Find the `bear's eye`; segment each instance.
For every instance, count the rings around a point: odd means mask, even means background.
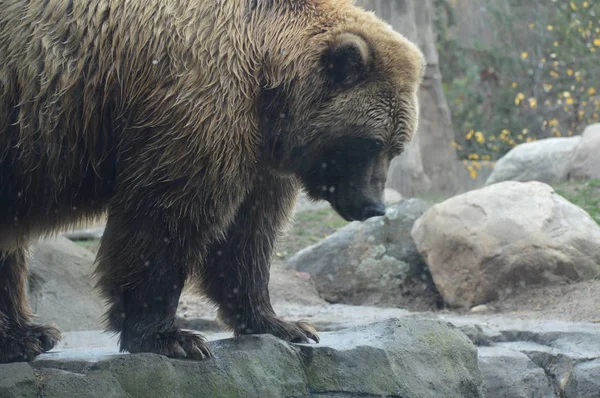
[[[364,142],[364,148],[366,148],[368,152],[375,153],[380,151],[383,149],[384,145],[382,141],[375,139],[366,139],[362,142]]]

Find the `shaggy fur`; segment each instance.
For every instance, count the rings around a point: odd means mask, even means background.
[[[361,220],[383,214],[382,194],[390,159],[399,154],[415,130],[417,118],[416,94],[425,65],[421,51],[374,16],[341,0],[5,0],[0,2],[0,362],[28,360],[53,347],[61,336],[54,327],[34,324],[26,302],[26,251],[30,240],[62,230],[106,212],[109,216],[97,260],[98,285],[110,305],[106,317],[108,329],[120,333],[120,350],[153,352],[173,357],[202,358],[211,355],[202,336],[178,329],[173,323],[181,290],[188,279],[219,306],[219,315],[237,334],[269,333],[289,341],[319,340],[315,329],[307,322],[286,322],[277,317],[270,304],[268,289],[270,256],[279,231],[287,222],[300,186],[314,199],[327,199],[346,220]]]

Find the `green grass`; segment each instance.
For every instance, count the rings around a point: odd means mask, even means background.
[[[556,192],[572,203],[582,208],[589,213],[594,220],[600,225],[600,180],[597,179],[584,182],[571,182],[558,184],[554,187]]]

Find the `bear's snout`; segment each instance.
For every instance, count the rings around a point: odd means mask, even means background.
[[[379,203],[370,203],[363,207],[360,221],[363,221],[370,218],[375,217],[381,216],[385,215],[385,204],[381,202],[377,202]]]

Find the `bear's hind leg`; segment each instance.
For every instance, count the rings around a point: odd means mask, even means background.
[[[187,274],[185,262],[195,255],[187,241],[182,241],[177,237],[169,237],[161,219],[148,216],[128,216],[121,214],[110,214],[101,243],[96,272],[99,276],[98,285],[109,302],[109,309],[106,315],[109,330],[120,333],[120,350],[132,353],[150,352],[174,358],[201,359],[211,356],[204,337],[195,332],[182,330],[175,326],[175,318],[179,299]]]
[[[258,178],[254,187],[242,204],[234,221],[228,231],[226,240],[210,248],[204,268],[201,282],[204,292],[213,301],[219,305],[219,315],[222,321],[232,328],[236,336],[248,334],[259,334],[268,333],[287,341],[307,343],[309,338],[319,343],[319,337],[313,325],[306,321],[290,322],[284,321],[277,316],[271,305],[268,288],[271,257],[276,239],[281,228],[288,220],[289,213],[293,210],[297,189],[297,182],[293,179],[279,177],[265,173]]]
[[[26,293],[27,269],[24,249],[20,248],[12,251],[0,251],[0,363],[31,361],[38,355],[53,348],[61,337],[59,330],[51,326],[35,324],[30,321],[33,316],[28,307]]]

